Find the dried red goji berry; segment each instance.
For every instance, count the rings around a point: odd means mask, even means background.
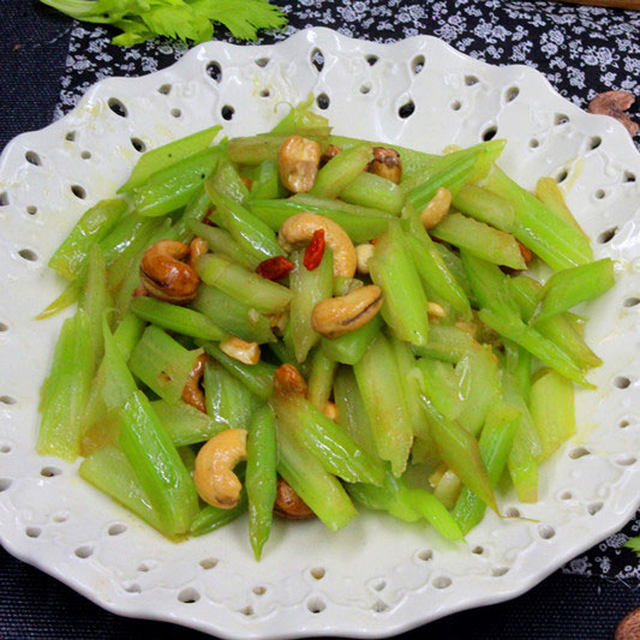
[[[377,237],[370,239],[370,244],[371,244],[375,246],[377,244],[378,240],[378,238]]]
[[[526,265],[529,265],[533,258],[533,252],[526,246],[519,241],[517,241],[521,254]]]
[[[253,186],[253,181],[252,179],[248,177],[242,176],[241,179],[244,184],[248,190],[251,190]]]
[[[289,274],[294,268],[295,264],[283,256],[276,256],[263,261],[256,267],[256,273],[266,279],[272,280],[274,281],[282,278]]]
[[[319,228],[314,232],[311,240],[305,251],[303,263],[307,270],[311,271],[317,268],[321,264],[325,249],[325,232],[323,228]]]

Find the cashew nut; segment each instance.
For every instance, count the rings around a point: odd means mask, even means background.
[[[297,520],[311,518],[315,515],[312,511],[288,483],[279,476],[277,477],[277,489],[274,507],[274,512],[278,515],[285,518]]]
[[[208,440],[198,453],[195,460],[194,482],[199,495],[204,501],[213,506],[224,509],[230,509],[237,505],[242,487],[240,480],[233,472],[234,466],[247,458],[247,431],[243,429],[227,429]]]
[[[334,402],[327,401],[323,409],[323,414],[332,420],[336,422],[339,416],[339,412],[338,408]]]
[[[185,386],[181,397],[184,402],[191,405],[200,411],[206,413],[206,410],[204,394],[200,386],[200,382],[203,375],[207,357],[206,354],[200,354],[195,360],[187,382]]]
[[[374,253],[374,245],[369,243],[363,243],[365,244],[360,244],[355,247],[356,251],[357,259],[357,269],[358,273],[364,274],[368,274],[369,270],[368,261],[373,257]]]
[[[298,135],[292,135],[284,140],[278,151],[278,166],[281,182],[289,191],[297,193],[307,192],[313,187],[318,170],[321,156],[321,151],[319,143],[302,137]]]
[[[444,187],[440,187],[421,213],[420,216],[421,221],[426,229],[431,229],[438,225],[448,214],[452,199],[450,191]]]
[[[382,147],[373,147],[373,154],[374,158],[369,165],[367,170],[372,173],[381,177],[392,181],[397,184],[400,182],[402,174],[401,159],[400,154],[393,149]]]
[[[175,240],[161,240],[145,251],[140,264],[140,275],[143,286],[153,296],[165,301],[175,303],[185,303],[193,300],[196,296],[199,280],[197,273],[189,264],[180,261],[189,257],[190,251],[189,245]]]
[[[273,381],[275,393],[282,396],[291,395],[306,395],[308,388],[307,383],[297,368],[293,365],[288,363],[279,366],[275,372]]]
[[[354,290],[344,296],[325,299],[317,303],[313,309],[311,319],[312,328],[317,332],[329,338],[335,338],[358,328],[369,322],[379,311],[383,302],[382,290],[376,285],[368,285]]]
[[[440,318],[444,318],[447,314],[445,309],[439,304],[434,302],[429,301],[427,304],[427,309],[428,315],[430,319]]]
[[[354,276],[357,264],[357,257],[356,250],[349,237],[342,227],[330,219],[315,213],[303,212],[292,216],[285,221],[280,230],[278,237],[280,245],[285,251],[290,252],[295,245],[301,245],[309,242],[316,230],[322,228],[325,232],[325,243],[333,250],[333,276],[344,276],[350,278]]]
[[[635,101],[634,95],[629,92],[620,90],[603,92],[597,95],[592,99],[588,107],[588,112],[591,113],[608,115],[616,119],[622,123],[632,137],[639,131],[639,125],[631,119],[626,112]]]
[[[330,144],[322,153],[320,163],[320,167],[324,166],[326,163],[337,155],[342,151],[342,148],[332,144]]]
[[[208,245],[207,241],[200,237],[194,237],[190,244],[189,264],[195,271],[197,261],[200,256],[206,254],[208,251]]]
[[[274,313],[268,316],[271,328],[274,334],[280,336],[284,335],[289,319],[289,313],[286,311],[282,311],[280,312]]]
[[[261,353],[258,343],[254,342],[248,342],[234,336],[222,340],[219,344],[220,348],[224,353],[238,361],[249,365],[256,365],[260,360]]]

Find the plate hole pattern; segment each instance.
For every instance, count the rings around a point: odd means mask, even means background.
[[[185,604],[193,604],[199,601],[201,597],[199,592],[195,588],[191,587],[186,588],[181,590],[178,595],[178,601]]]
[[[122,101],[114,97],[110,97],[107,102],[109,109],[117,116],[124,118],[128,117],[128,112],[125,106]]]
[[[377,600],[372,606],[372,611],[376,613],[382,613],[388,610],[389,606],[384,602],[380,600]]]
[[[90,151],[89,151],[86,150],[82,151],[80,155],[83,160],[87,160],[91,159],[92,155]]]
[[[618,230],[618,226],[607,229],[600,233],[597,237],[597,242],[601,244],[606,244],[612,240],[615,236]]]
[[[425,549],[418,552],[417,555],[418,560],[422,561],[423,562],[427,562],[433,559],[433,551],[429,549]]]
[[[221,115],[224,120],[229,121],[233,119],[235,112],[235,108],[229,105],[224,105],[221,110]]]
[[[60,468],[53,466],[44,466],[40,471],[40,476],[47,478],[52,478],[58,476],[62,474],[62,470]]]
[[[477,545],[473,547],[472,552],[473,554],[478,555],[482,555],[484,552],[485,551],[483,547],[478,545]]]
[[[582,446],[572,449],[569,453],[569,457],[575,460],[591,454],[590,450]]]
[[[494,577],[501,577],[508,573],[509,569],[508,567],[495,567],[491,569],[491,575]]]
[[[498,130],[497,126],[491,125],[484,130],[481,135],[481,139],[484,141],[489,141],[496,137]]]
[[[560,499],[564,501],[568,501],[573,499],[573,493],[570,491],[565,491],[560,494]]]
[[[316,597],[311,599],[307,603],[307,609],[313,614],[319,614],[323,612],[326,608],[326,603],[322,598]]]
[[[0,333],[6,332],[9,331],[9,326],[6,324],[2,322],[0,322]]]
[[[324,67],[325,59],[323,54],[321,50],[315,47],[311,52],[310,59],[311,65],[315,68],[318,73],[321,73]]]
[[[216,61],[212,61],[207,64],[206,69],[207,74],[212,80],[218,84],[222,81],[222,68],[220,64]]]
[[[479,78],[473,74],[469,74],[464,76],[464,82],[466,86],[473,86],[479,83]]]
[[[630,308],[637,306],[640,302],[640,298],[633,296],[635,297],[630,297],[625,299],[623,303],[624,308],[625,307]]]
[[[26,207],[26,211],[28,215],[32,216],[36,215],[38,210],[36,206],[31,205]]]
[[[537,149],[540,145],[540,143],[538,139],[536,138],[532,138],[529,142],[529,147],[532,149]]]
[[[249,605],[239,610],[239,613],[243,615],[243,616],[250,617],[254,615],[254,608]]]
[[[588,144],[587,146],[589,150],[594,150],[598,148],[602,143],[602,138],[599,136],[594,136],[589,139]]]
[[[11,478],[9,478],[3,477],[5,478],[0,478],[0,493],[3,492],[7,491],[11,486],[13,482]]]
[[[329,96],[325,93],[320,93],[316,98],[316,103],[319,109],[326,110],[330,105],[330,100]]]
[[[32,526],[30,526],[25,529],[25,533],[27,537],[34,539],[40,537],[42,530],[40,527]]]
[[[636,182],[636,175],[634,172],[626,170],[623,174],[623,182],[628,183],[632,183]]]
[[[556,174],[555,179],[558,184],[560,184],[565,181],[568,176],[568,170],[563,168]]]
[[[313,567],[310,571],[311,576],[316,580],[322,580],[325,576],[325,569],[322,567]]]
[[[264,595],[267,591],[266,587],[260,586],[255,586],[252,591],[255,595],[260,596]]]
[[[518,96],[520,92],[520,88],[516,86],[512,86],[507,89],[505,93],[505,101],[508,102],[513,102]]]
[[[519,510],[515,507],[509,507],[504,512],[506,517],[511,518],[517,518],[521,515]]]
[[[624,376],[616,376],[613,381],[613,385],[617,388],[621,390],[627,389],[631,385],[631,381],[628,377]]]
[[[128,593],[133,594],[137,594],[141,593],[142,590],[140,585],[139,584],[134,582],[135,583],[130,583],[123,585],[124,590]]]
[[[38,260],[38,256],[34,250],[28,249],[22,249],[18,251],[18,255],[23,259],[29,262],[35,262]]]
[[[263,68],[267,66],[271,60],[267,57],[262,57],[255,60],[255,64],[259,67]]]
[[[18,402],[17,401],[14,397],[7,395],[4,395],[0,396],[0,403],[6,405],[14,405]]]
[[[218,559],[214,558],[205,558],[198,563],[201,567],[201,568],[207,571],[215,568],[218,564]]]
[[[451,578],[444,576],[438,576],[432,580],[432,585],[437,589],[445,589],[451,586],[452,582]]]
[[[370,66],[374,66],[379,60],[378,56],[373,54],[365,55],[365,59]]]
[[[27,162],[35,166],[41,166],[42,162],[40,156],[34,151],[30,150],[25,153],[25,158]]]
[[[557,126],[563,125],[569,123],[570,121],[569,117],[565,114],[561,113],[557,113],[554,117],[554,124]]]
[[[168,95],[170,94],[172,89],[172,85],[168,83],[161,85],[158,89],[158,93],[159,93],[163,95]]]
[[[143,140],[137,137],[131,137],[130,141],[134,149],[139,153],[144,153],[147,149],[146,145]]]
[[[172,108],[170,111],[170,115],[175,118],[180,118],[182,115],[182,111],[178,108]]]
[[[555,536],[555,529],[549,525],[542,525],[538,527],[538,533],[539,537],[545,540],[549,540]]]
[[[414,74],[417,75],[422,71],[425,65],[426,61],[424,55],[421,54],[414,57],[411,63],[411,68]]]
[[[70,189],[73,195],[77,198],[82,200],[86,198],[87,197],[87,193],[85,189],[85,188],[80,185],[75,184],[70,187]]]
[[[629,466],[633,465],[637,462],[637,458],[635,456],[628,454],[624,454],[616,457],[616,463],[621,466]]]
[[[380,592],[386,588],[387,584],[385,580],[377,580],[372,586],[373,590]]]
[[[93,547],[89,545],[85,545],[75,548],[74,552],[77,557],[81,559],[87,559],[93,555],[94,551]]]
[[[371,90],[371,84],[367,83],[365,83],[360,86],[360,93],[364,95],[368,94]]]
[[[406,119],[410,117],[415,111],[416,107],[414,101],[410,99],[399,107],[398,112],[398,116],[402,119]]]
[[[603,506],[604,506],[603,502],[596,502],[587,506],[587,510],[590,515],[595,515],[599,512],[600,512]]]
[[[452,102],[451,102],[450,106],[451,110],[455,111],[459,111],[462,107],[462,103],[461,101],[456,99]]]
[[[9,444],[4,442],[0,444],[0,453],[5,454],[10,454],[12,450],[12,446]]]
[[[116,524],[111,525],[108,530],[108,535],[111,536],[118,536],[124,533],[127,529],[126,525],[120,523],[116,523]]]

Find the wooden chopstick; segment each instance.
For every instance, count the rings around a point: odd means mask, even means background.
[[[576,4],[581,4],[611,8],[635,10],[640,10],[640,0],[556,0],[554,1],[568,2]]]

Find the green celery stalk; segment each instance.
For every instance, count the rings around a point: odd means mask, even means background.
[[[613,262],[609,257],[594,262],[554,273],[546,283],[543,290],[540,308],[533,322],[537,322],[568,310],[578,304],[598,297],[610,289],[615,283],[613,267]]]
[[[184,335],[207,340],[218,341],[223,339],[228,335],[225,331],[216,325],[205,315],[192,309],[169,303],[150,297],[138,297],[131,301],[131,310],[141,318],[164,329],[174,331]]]
[[[277,457],[276,425],[273,411],[270,406],[266,405],[253,413],[249,424],[247,442],[247,459],[245,485],[249,503],[249,538],[256,560],[260,559],[263,547],[269,537],[273,519],[273,507],[275,502],[277,490]]]
[[[542,285],[532,278],[523,274],[508,278],[510,292],[513,299],[519,308],[522,319],[527,323],[531,319],[539,303],[542,291]]]
[[[210,416],[184,402],[170,403],[161,399],[150,403],[158,419],[169,435],[174,445],[178,447],[205,442],[221,431],[227,428],[227,424],[216,416]]]
[[[279,133],[268,133],[254,136],[238,137],[230,139],[227,146],[227,157],[233,162],[240,165],[256,166],[265,161],[270,160],[275,161],[280,147],[284,141],[289,136]]]
[[[209,250],[215,253],[221,253],[227,256],[236,263],[254,271],[260,261],[244,252],[228,231],[218,227],[213,227],[200,222],[190,221],[189,227],[193,233],[207,241]]]
[[[139,158],[128,179],[119,189],[118,194],[128,192],[144,184],[154,174],[177,164],[196,154],[206,150],[211,144],[213,140],[222,128],[219,124],[166,144],[146,152]]]
[[[129,357],[129,367],[132,373],[136,376],[159,396],[169,402],[177,402],[181,397],[197,357],[202,353],[202,349],[189,351],[160,328],[150,325],[145,330],[140,340]]]
[[[312,354],[310,374],[308,380],[308,397],[311,403],[322,412],[331,395],[335,373],[337,369],[338,363],[327,355],[321,346]]]
[[[452,200],[452,204],[455,209],[468,216],[502,231],[511,233],[515,226],[515,208],[512,203],[484,188],[471,184],[467,184],[456,193]]]
[[[271,394],[273,387],[273,377],[277,366],[262,360],[255,365],[247,365],[232,358],[220,350],[217,344],[210,342],[206,342],[202,345],[206,352],[225,368],[228,372],[241,382],[253,393],[264,400],[267,400]]]
[[[207,534],[224,526],[230,522],[236,519],[247,511],[248,503],[247,493],[244,489],[240,495],[239,503],[231,509],[223,509],[208,505],[202,509],[193,520],[189,533],[195,537]]]
[[[572,384],[553,370],[542,370],[531,384],[530,411],[540,437],[542,447],[541,460],[548,458],[554,452],[566,441],[576,433],[576,427],[574,401],[574,393]]]
[[[286,196],[286,190],[280,183],[277,163],[272,160],[265,160],[257,166],[250,176],[253,181],[249,195],[250,200],[263,199],[276,199]]]
[[[579,368],[584,369],[602,366],[602,361],[589,347],[565,314],[557,314],[546,319],[540,320],[535,323],[535,328],[539,333],[565,351],[568,355]]]
[[[289,277],[290,290],[293,294],[290,307],[291,337],[296,358],[300,362],[304,362],[310,350],[320,339],[321,335],[314,331],[311,325],[311,316],[314,306],[322,300],[332,297],[333,287],[333,262],[332,251],[327,248],[320,264],[316,269],[309,271],[304,265],[304,250],[294,251],[290,257],[295,266]]]
[[[381,312],[384,319],[398,338],[419,346],[427,343],[429,325],[427,313],[427,300],[417,271],[408,251],[408,244],[398,221],[390,222],[388,232],[377,240],[375,247],[374,256],[368,261],[371,277],[374,283],[381,287],[384,295],[384,300]]]
[[[499,403],[492,406],[487,416],[478,444],[481,459],[486,469],[490,483],[495,487],[498,483],[505,468],[514,437],[520,421],[520,412],[504,403]],[[453,510],[453,516],[460,526],[462,532],[466,534],[482,520],[486,507],[485,503],[467,487],[464,486]]]
[[[79,276],[85,267],[91,247],[105,237],[118,223],[129,210],[129,204],[123,199],[110,199],[101,201],[86,211],[80,219],[74,226],[69,234],[52,255],[47,265],[68,279],[72,279]]]
[[[295,134],[304,135],[314,132],[320,137],[325,137],[329,134],[331,129],[327,118],[311,111],[311,107],[315,100],[314,95],[310,93],[307,99],[301,102],[296,105],[292,105],[288,114],[273,128],[271,132],[286,135],[291,135]]]
[[[399,477],[405,470],[413,438],[413,430],[402,387],[403,383],[389,342],[381,332],[372,343],[359,362],[354,365],[354,372],[372,430],[377,452],[380,458],[390,461],[393,474]]]
[[[343,296],[358,288],[364,286],[364,282],[360,279],[347,277],[337,275],[339,276],[334,276],[333,291],[333,296]]]
[[[550,212],[572,225],[580,232],[589,244],[590,240],[579,224],[566,204],[562,190],[555,179],[550,177],[543,177],[538,180],[535,193],[537,198],[545,205]]]
[[[434,228],[430,232],[434,237],[463,249],[471,254],[494,264],[503,265],[516,269],[521,270],[526,268],[519,246],[512,235],[496,229],[484,223],[457,213],[450,213]]]
[[[210,187],[220,194],[225,196],[236,202],[241,203],[248,199],[249,194],[249,190],[242,180],[240,175],[233,165],[226,158],[221,160],[218,166],[208,182]]]
[[[250,342],[265,343],[275,340],[269,321],[266,317],[253,308],[236,300],[220,290],[201,283],[198,288],[197,298],[191,303],[193,309],[205,315],[215,325],[221,328],[224,332]]]
[[[532,363],[532,354],[521,346],[514,343],[507,339],[503,339],[504,353],[504,361],[503,376],[508,375],[513,381],[518,392],[526,402],[528,402],[530,390]]]
[[[417,359],[416,364],[420,374],[419,383],[423,394],[432,402],[434,406],[447,420],[456,420],[463,408],[462,400],[459,394],[458,381],[454,367],[451,363],[427,357]]]
[[[318,172],[313,186],[310,191],[312,195],[330,198],[337,198],[344,189],[364,171],[372,158],[372,147],[366,143],[343,151],[329,160]]]
[[[422,347],[411,347],[415,354],[421,356],[429,357],[455,364],[467,354],[469,350],[478,347],[479,345],[470,334],[465,331],[454,326],[431,324],[430,329],[429,340],[426,346]]]
[[[322,349],[327,356],[340,363],[350,365],[355,365],[361,358],[371,343],[379,333],[383,325],[383,321],[378,313],[368,323],[357,329],[336,338],[321,338]]]
[[[395,216],[399,215],[404,205],[405,195],[404,190],[390,180],[386,179],[374,174],[365,171],[360,174],[340,192],[340,198],[349,203],[383,210]]]
[[[202,281],[207,284],[217,288],[238,301],[252,307],[261,313],[268,314],[278,313],[288,306],[293,296],[291,291],[287,287],[262,277],[230,261],[222,255],[208,253],[199,257],[196,266],[196,270]]]
[[[39,313],[33,319],[40,320],[45,319],[54,315],[77,302],[81,295],[83,284],[83,278],[76,278],[67,285],[60,295]]]
[[[457,283],[465,294],[471,305],[476,305],[477,303],[468,281],[467,277],[460,258],[452,249],[442,243],[434,243],[435,248]]]
[[[211,201],[203,185],[199,186],[185,207],[175,224],[176,230],[176,238],[183,242],[189,242],[193,235],[191,227],[192,224],[201,224],[201,221],[205,219],[212,206]]]

